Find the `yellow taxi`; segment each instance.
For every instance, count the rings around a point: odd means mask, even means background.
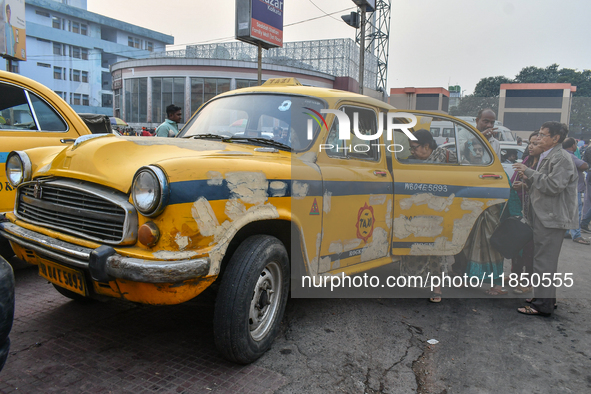
[[[486,208],[506,201],[510,192],[502,165],[482,136],[465,122],[437,113],[399,111],[379,100],[348,92],[303,86],[295,79],[273,79],[260,86],[227,92],[209,101],[190,119],[177,138],[148,138],[105,135],[77,141],[66,149],[59,147],[10,152],[5,169],[17,195],[15,209],[0,226],[0,233],[10,240],[19,258],[38,265],[40,275],[52,282],[59,292],[72,299],[115,297],[147,304],[176,304],[192,299],[213,283],[219,281],[214,320],[215,342],[221,353],[233,362],[252,363],[269,348],[277,332],[287,302],[290,278],[358,273],[396,261],[399,256],[455,255],[461,251],[475,222]],[[414,135],[435,121],[450,121],[455,129],[455,145],[446,151],[456,159],[443,163],[421,160],[413,143]],[[475,159],[465,148],[469,140],[481,144],[480,156]]]
[[[30,79],[10,72],[0,71],[0,162],[3,166],[9,154],[12,150],[19,151],[35,147],[56,146],[62,147],[73,144],[78,137],[90,134],[90,130],[66,102],[54,92],[41,84]],[[0,171],[0,221],[3,214],[13,210],[16,191],[7,179],[4,171]],[[13,254],[6,240],[0,239],[0,253],[8,258]]]

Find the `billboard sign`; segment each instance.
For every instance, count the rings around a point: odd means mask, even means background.
[[[0,0],[0,55],[17,60],[26,60],[26,33],[25,10],[25,0]]]
[[[261,44],[264,48],[283,47],[283,14],[284,0],[236,0],[236,38],[240,40],[248,42],[255,45]]]

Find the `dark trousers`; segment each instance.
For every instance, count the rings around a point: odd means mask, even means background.
[[[519,275],[524,272],[528,274],[530,278],[533,271],[534,244],[533,240],[526,244],[523,248],[522,252],[522,256],[518,256],[512,259],[512,267],[511,272]]]
[[[534,250],[533,268],[534,276],[539,275],[540,285],[534,288],[534,294],[535,300],[531,305],[538,311],[544,313],[552,313],[554,310],[554,305],[556,301],[556,288],[553,286],[554,282],[554,275],[557,271],[558,260],[563,241],[565,229],[546,228],[536,216],[532,209],[533,218]],[[547,285],[548,280],[542,281],[545,275],[550,278],[551,284],[549,287],[542,286],[544,281]],[[538,281],[537,277],[534,282]]]

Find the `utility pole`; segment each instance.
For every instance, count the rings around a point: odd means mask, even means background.
[[[360,44],[359,69],[359,93],[363,94],[364,75],[365,67],[364,65],[365,61],[365,35],[366,13],[366,7],[362,6],[361,9],[361,16],[360,27],[361,31]]]

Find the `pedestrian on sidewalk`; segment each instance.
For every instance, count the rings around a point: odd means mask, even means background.
[[[508,203],[509,214],[512,216],[522,216],[529,217],[530,201],[529,190],[526,184],[519,179],[518,172],[515,171],[510,181],[512,186],[511,194]],[[526,244],[520,252],[519,255],[512,259],[512,265],[511,272],[517,274],[521,279],[521,274],[525,273],[530,280],[533,273],[534,244],[533,240]],[[529,138],[530,143],[527,148],[528,155],[524,157],[522,163],[529,168],[537,168],[542,149],[538,144],[538,132],[533,132]],[[532,286],[522,286],[520,282],[512,291],[517,294],[526,294],[532,292]]]
[[[178,124],[182,118],[182,113],[181,108],[173,104],[166,107],[167,118],[156,130],[156,137],[175,137],[179,133]]]
[[[577,190],[578,176],[576,168],[570,154],[562,148],[562,143],[565,139],[568,132],[566,126],[558,122],[552,121],[543,124],[539,132],[538,143],[543,151],[536,169],[529,168],[522,163],[517,163],[512,166],[527,185],[530,192],[531,219],[534,241],[534,259],[533,264],[534,274],[542,278],[544,274],[549,274],[552,279],[557,270],[559,256],[565,231],[577,226]],[[553,313],[556,301],[556,288],[552,280],[548,288],[541,284],[541,280],[534,289],[534,298],[529,300],[532,305],[518,308],[518,312],[528,315],[549,316]]]
[[[576,140],[570,136],[562,143],[563,149],[570,153],[578,172],[578,190],[577,194],[578,200],[578,215],[577,228],[569,230],[572,240],[577,243],[587,245],[591,244],[591,242],[581,236],[580,222],[582,215],[583,202],[582,198],[586,188],[584,171],[589,170],[589,165],[584,161],[578,158],[574,154],[577,148]]]

